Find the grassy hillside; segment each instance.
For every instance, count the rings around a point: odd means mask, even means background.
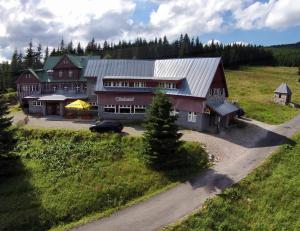
[[[143,146],[141,138],[137,138],[110,134],[102,135],[92,134],[88,132],[51,130],[21,130],[18,135],[19,141],[14,151],[19,157],[14,160],[4,162],[0,159],[0,230],[45,230],[60,225],[64,225],[92,214],[98,213],[97,217],[136,199],[154,192],[181,180],[199,171],[206,166],[207,160],[206,154],[200,145],[195,143],[185,143],[183,147],[189,154],[190,160],[181,167],[165,172],[159,172],[147,168],[140,154]]]
[[[297,144],[294,146],[284,145],[260,167],[239,183],[228,189],[221,194],[205,203],[202,210],[195,214],[176,226],[167,228],[170,231],[231,230],[300,230],[300,174],[299,170],[300,166],[300,133],[294,139]]]
[[[273,103],[273,91],[283,82],[287,82],[293,92],[292,100],[300,104],[300,85],[297,81],[299,76],[297,74],[297,68],[289,67],[243,67],[239,70],[226,70],[226,76],[229,89],[229,98],[232,100],[237,100],[241,106],[245,109],[247,116],[266,123],[275,124],[280,124],[292,118],[300,112],[300,110],[292,108],[288,106],[281,106]]]

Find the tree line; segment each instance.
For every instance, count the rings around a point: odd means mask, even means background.
[[[29,68],[38,69],[43,67],[43,62],[50,56],[59,56],[65,54],[69,54],[81,56],[84,55],[97,56],[108,59],[153,59],[176,58],[199,57],[217,57],[221,56],[223,63],[226,68],[235,68],[241,65],[274,65],[278,64],[274,57],[272,49],[266,49],[262,46],[237,44],[223,44],[213,41],[209,44],[203,44],[198,37],[194,37],[190,38],[188,34],[184,34],[174,41],[170,42],[166,36],[149,40],[142,38],[138,38],[133,41],[120,41],[116,43],[111,43],[107,41],[101,42],[96,42],[94,38],[89,41],[86,46],[82,46],[80,42],[74,45],[72,41],[67,43],[63,40],[54,48],[50,50],[48,47],[43,48],[39,43],[35,48],[30,41],[24,53],[15,50],[12,56],[11,63],[3,62],[0,66],[0,92],[3,92],[10,88],[15,88],[15,82],[20,73],[25,69]]]

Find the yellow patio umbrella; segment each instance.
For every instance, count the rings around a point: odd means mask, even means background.
[[[91,107],[92,106],[88,103],[84,101],[78,99],[78,100],[75,101],[70,103],[71,104],[69,104],[64,107],[68,109],[81,110],[90,109]]]

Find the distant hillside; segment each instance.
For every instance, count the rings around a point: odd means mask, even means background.
[[[271,50],[273,54],[277,65],[284,66],[300,66],[300,42],[292,44],[275,45],[267,47],[266,48],[267,50]]]

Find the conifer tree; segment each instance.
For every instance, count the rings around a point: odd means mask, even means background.
[[[7,101],[5,97],[0,97],[0,157],[6,154],[10,145],[11,145],[12,137],[12,131],[9,129],[11,125],[11,117],[8,117],[9,112],[8,111],[8,105]]]
[[[152,167],[160,169],[165,168],[173,167],[176,162],[176,155],[180,142],[179,140],[182,134],[178,133],[178,127],[175,123],[177,117],[169,114],[172,108],[172,105],[169,100],[165,95],[161,93],[157,93],[152,102],[148,111],[147,110],[145,125],[144,141],[145,143],[144,153],[149,161],[149,163]]]
[[[28,45],[29,45],[27,49],[26,50],[24,60],[25,58],[25,64],[26,68],[32,68],[34,63],[34,58],[35,54],[34,53],[32,41],[30,41]]]

